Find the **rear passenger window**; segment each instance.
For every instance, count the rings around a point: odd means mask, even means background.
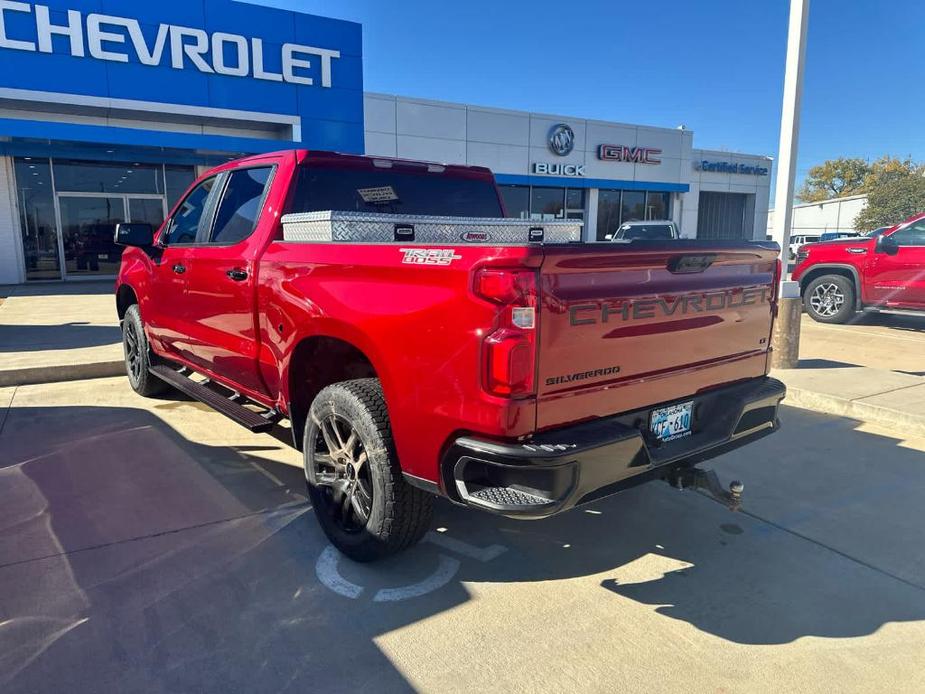
[[[211,243],[234,244],[247,238],[254,232],[262,206],[265,191],[273,169],[269,167],[239,169],[230,173],[221,202],[218,207],[211,237]]]

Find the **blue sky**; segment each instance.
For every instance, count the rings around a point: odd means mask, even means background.
[[[363,24],[365,87],[371,91],[608,120],[672,127],[682,124],[695,131],[695,146],[777,156],[788,6],[787,0],[648,0],[642,1],[442,0],[250,0],[257,3],[357,21]],[[837,155],[876,158],[884,154],[925,159],[925,60],[925,4],[918,0],[812,0],[808,43],[798,167],[800,178],[810,166]]]

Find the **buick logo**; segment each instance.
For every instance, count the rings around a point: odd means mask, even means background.
[[[559,156],[565,156],[572,152],[574,145],[575,136],[573,130],[566,124],[557,124],[550,130],[548,143],[551,151]]]

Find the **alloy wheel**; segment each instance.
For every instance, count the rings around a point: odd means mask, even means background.
[[[839,287],[833,283],[824,283],[817,286],[814,290],[810,298],[810,304],[813,310],[819,315],[823,317],[831,317],[837,314],[845,303],[845,296]]]
[[[310,481],[324,492],[323,496],[327,512],[338,526],[348,532],[358,532],[365,528],[372,510],[373,489],[371,471],[368,461],[368,453],[359,435],[349,420],[338,414],[329,414],[318,424],[311,461]]]
[[[142,375],[142,370],[144,366],[141,340],[134,322],[130,321],[125,321],[125,334],[126,356],[127,366],[133,383],[138,383]]]

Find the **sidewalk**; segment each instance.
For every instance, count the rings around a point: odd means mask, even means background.
[[[124,373],[121,339],[115,308],[112,281],[101,282],[42,284],[0,287],[0,387],[113,376]]]
[[[788,393],[785,404],[835,415],[876,423],[911,436],[925,436],[925,377],[869,367],[845,365],[817,360],[804,360],[798,369],[773,371],[772,375],[787,384]]]

